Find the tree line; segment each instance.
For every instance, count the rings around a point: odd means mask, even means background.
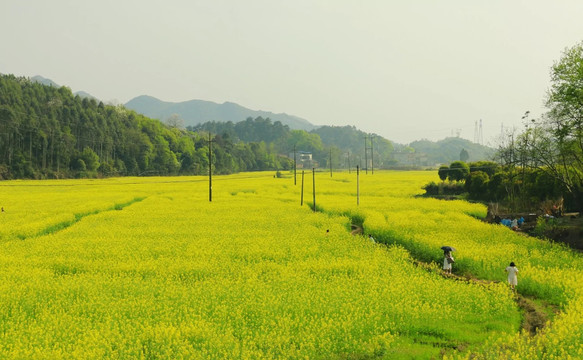
[[[151,119],[120,106],[107,105],[94,99],[74,95],[69,88],[46,86],[26,78],[12,75],[0,75],[0,179],[30,178],[35,179],[108,176],[173,175],[199,175],[208,173],[209,144],[213,151],[212,162],[213,171],[219,174],[226,174],[240,171],[281,170],[291,169],[294,163],[290,158],[277,152],[274,146],[263,141],[233,142],[227,134],[219,135],[204,131],[192,131],[166,125],[157,120]]]
[[[269,119],[259,117],[254,119],[250,118],[240,122],[207,122],[188,128],[190,130],[212,132],[224,136],[233,141],[264,141],[272,147],[278,153],[291,155],[295,151],[302,151],[311,153],[316,163],[321,167],[331,167],[339,169],[355,168],[358,164],[362,169],[369,168],[386,168],[390,165],[394,165],[395,161],[392,157],[394,149],[393,144],[388,140],[378,135],[365,133],[352,126],[322,126],[309,132],[302,130],[293,130],[278,121],[273,122]]]
[[[466,193],[469,200],[502,203],[515,210],[537,210],[543,202],[557,200],[566,196],[562,190],[560,184],[548,172],[540,168],[518,168],[492,161],[481,161],[468,163],[461,161],[455,161],[448,165],[439,166],[438,174],[442,182],[438,183],[432,182],[424,187],[428,195],[458,195]],[[568,197],[570,205],[572,202]]]
[[[528,110],[522,118],[524,126],[521,131],[511,131],[503,136],[492,162],[475,166],[461,162],[455,162],[439,169],[440,178],[463,182],[463,189],[468,192],[470,198],[487,201],[501,201],[516,209],[535,209],[541,201],[563,199],[566,208],[583,211],[583,41],[572,47],[565,49],[560,60],[554,63],[550,70],[551,85],[547,93],[545,101],[547,112],[537,119],[531,118]],[[439,191],[439,184],[430,184],[429,188],[432,192]]]

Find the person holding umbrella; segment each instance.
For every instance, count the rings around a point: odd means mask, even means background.
[[[443,269],[446,273],[451,274],[452,270],[452,265],[455,261],[451,253],[456,249],[450,246],[442,246],[441,248],[444,252],[444,258]]]

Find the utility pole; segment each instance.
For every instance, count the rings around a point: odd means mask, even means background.
[[[315,177],[315,168],[313,168],[313,211],[316,212],[316,194]]]
[[[329,162],[330,168],[330,175],[332,178],[332,148],[330,148]]]
[[[351,172],[350,156],[350,152],[349,150],[347,155],[348,165],[348,169],[350,175]]]
[[[302,174],[301,189],[301,206],[303,206],[304,190],[304,170],[302,170]]]
[[[365,156],[365,166],[366,174],[368,174],[368,159],[367,157],[368,149],[367,138],[369,137],[365,135],[364,138],[365,144],[364,148]]]
[[[375,136],[371,134],[369,135],[365,135],[364,139],[365,141],[365,158],[366,174],[368,174],[368,165],[369,167],[368,158],[368,152],[370,149],[371,155],[371,170],[373,175],[374,173],[374,168],[373,147],[373,136]],[[369,148],[368,144],[368,141],[367,141],[370,137],[370,142],[371,144]]]
[[[374,156],[373,158],[374,150],[373,141],[374,135],[371,134],[370,137],[371,148],[370,146],[371,154],[371,173],[374,174]]]
[[[356,168],[357,174],[357,205],[359,205],[360,198],[360,194],[359,177],[359,167],[357,164]]]
[[[296,185],[296,144],[294,144],[294,185]]]
[[[209,154],[208,158],[209,162],[209,202],[212,202],[212,144],[213,140],[211,138],[211,134],[209,131],[209,141],[208,139],[209,145]]]

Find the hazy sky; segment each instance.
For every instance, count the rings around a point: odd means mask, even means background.
[[[296,115],[318,125],[353,125],[366,132],[373,132],[400,143],[421,139],[439,140],[460,131],[461,137],[474,140],[475,122],[482,119],[484,141],[492,144],[501,132],[501,126],[521,128],[523,112],[529,110],[535,118],[544,112],[543,100],[549,85],[549,70],[565,49],[583,40],[583,1],[443,0],[326,0],[217,0],[213,1],[183,0],[98,0],[0,0],[0,73],[31,77],[39,74],[76,91],[83,90],[103,100],[123,103],[143,94],[174,102],[197,99],[219,102],[231,101],[252,109]]]

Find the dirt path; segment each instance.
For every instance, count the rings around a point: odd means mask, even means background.
[[[522,328],[532,336],[536,335],[539,331],[545,327],[547,323],[559,310],[556,306],[549,304],[542,300],[523,296],[519,293],[515,293],[514,299],[523,313]],[[430,272],[436,273],[445,278],[454,281],[472,282],[478,284],[500,283],[500,281],[485,280],[476,278],[471,276],[458,276],[460,275],[446,273],[424,262],[418,260],[414,260],[413,264]]]
[[[541,330],[545,327],[549,320],[551,320],[559,311],[557,306],[549,304],[543,300],[534,298],[526,297],[517,292],[514,297],[517,304],[523,314],[522,328],[532,336],[536,335]],[[454,281],[458,281],[471,282],[483,285],[493,283],[500,283],[500,281],[496,281],[480,279],[470,275],[464,276],[446,273],[438,268],[420,260],[414,259],[413,264],[424,269],[429,272],[436,273],[445,278]],[[351,224],[351,235],[364,235],[363,229],[359,224]],[[388,244],[379,243],[386,246]]]
[[[559,311],[556,307],[546,304],[543,305],[537,304],[535,300],[527,298],[519,294],[516,299],[516,300],[520,308],[524,311],[522,328],[529,332],[531,336],[535,335],[546,326],[547,323],[550,319],[548,313],[550,309],[554,315]]]
[[[351,235],[359,235],[363,234],[363,230],[360,226],[352,224],[351,227]]]

